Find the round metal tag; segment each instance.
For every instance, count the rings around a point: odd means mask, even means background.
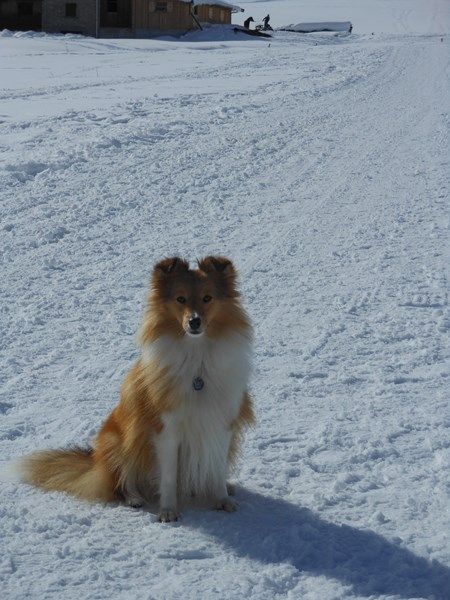
[[[194,377],[193,382],[193,387],[195,391],[199,391],[203,389],[204,385],[204,381],[201,377],[197,376],[198,377]]]

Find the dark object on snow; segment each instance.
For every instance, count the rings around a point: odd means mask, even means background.
[[[283,31],[288,31],[300,33],[325,32],[347,32],[351,33],[353,27],[351,22],[316,22],[312,23],[303,23],[287,25],[283,27],[278,28],[278,30]]]
[[[243,33],[247,35],[253,36],[257,36],[267,38],[271,38],[272,36],[259,30],[253,30],[245,28],[239,27],[234,27],[234,32],[237,33]]]
[[[254,21],[253,17],[248,17],[244,22],[244,26],[246,29],[250,29],[250,22],[254,22]]]
[[[263,24],[261,25],[257,25],[255,29],[256,29],[260,31],[273,31],[273,28],[271,27],[269,23],[270,19],[270,15],[267,15],[263,20]]]
[[[268,24],[266,28],[264,25],[259,24],[254,28],[258,31],[273,31],[273,28],[269,25]]]

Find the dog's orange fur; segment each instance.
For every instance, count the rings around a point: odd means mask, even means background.
[[[46,490],[60,490],[88,500],[115,501],[133,496],[136,492],[148,499],[157,489],[157,460],[152,438],[164,429],[163,416],[173,411],[183,400],[168,369],[159,367],[140,358],[127,375],[122,386],[119,403],[106,420],[95,439],[92,450],[72,449],[39,452],[22,460],[22,471],[24,480]],[[205,325],[205,335],[214,340],[235,332],[251,337],[251,327],[236,290],[236,272],[230,261],[221,257],[208,257],[199,262],[198,269],[190,270],[187,262],[177,258],[163,260],[154,267],[151,289],[139,338],[143,347],[163,336],[171,336],[175,345],[186,333],[186,322],[193,311],[200,314]],[[236,458],[243,429],[255,421],[249,393],[244,392],[237,416],[228,425],[232,433],[228,456],[229,465]],[[175,300],[184,296],[190,300],[183,304]],[[201,301],[209,295],[214,301]]]

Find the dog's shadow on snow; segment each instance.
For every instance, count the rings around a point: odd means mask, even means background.
[[[424,598],[436,600],[448,600],[450,596],[450,569],[436,561],[431,562],[414,554],[403,546],[389,541],[370,530],[362,530],[346,525],[337,525],[322,519],[309,510],[281,500],[238,488],[236,498],[240,504],[238,512],[231,514],[208,513],[188,510],[185,514],[183,526],[200,530],[217,539],[219,543],[235,554],[268,564],[290,563],[300,571],[337,580],[346,585],[351,585],[355,594],[370,596],[383,594],[398,595],[403,598]]]

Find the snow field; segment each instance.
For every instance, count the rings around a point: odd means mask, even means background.
[[[259,425],[248,433],[236,480],[239,511],[231,516],[188,505],[180,522],[172,526],[155,523],[154,506],[144,511],[84,504],[59,494],[45,494],[17,483],[1,483],[0,581],[5,598],[223,598],[356,599],[449,599],[449,471],[448,338],[450,319],[447,296],[448,240],[448,35],[396,35],[278,36],[271,42],[231,40],[192,42],[89,40],[85,38],[0,38],[0,49],[9,64],[0,89],[1,305],[1,351],[0,446],[3,463],[39,448],[88,443],[116,402],[121,381],[136,356],[135,342],[152,262],[174,252],[192,259],[211,253],[230,254],[240,270],[243,295],[256,329],[255,370],[252,385]]]

